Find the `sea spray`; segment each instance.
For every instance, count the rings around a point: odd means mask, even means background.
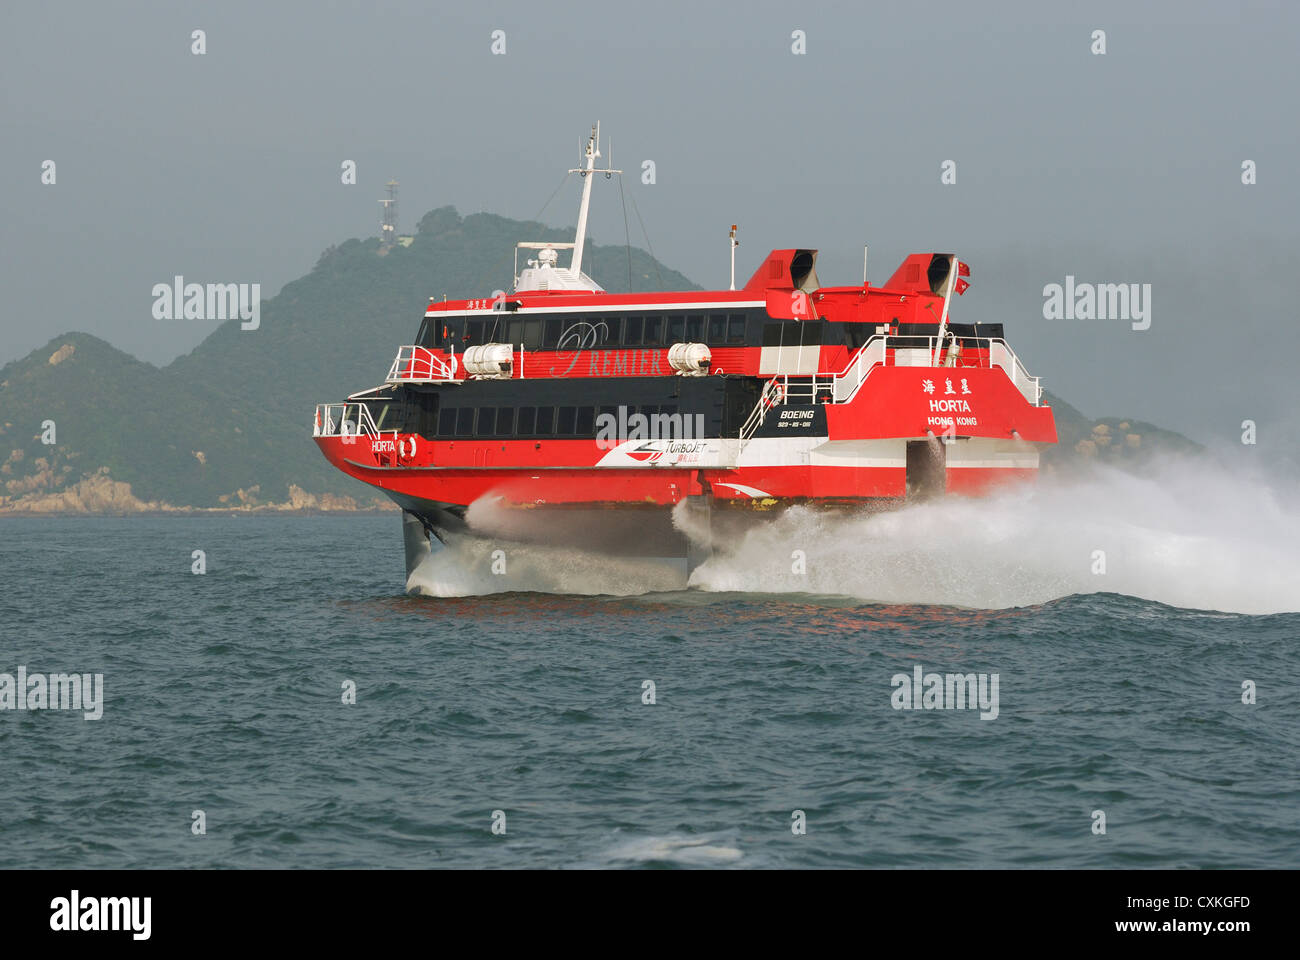
[[[681,589],[685,564],[674,560],[657,561],[638,558],[623,558],[540,544],[516,543],[450,536],[442,550],[436,549],[407,577],[406,592],[437,597],[475,596],[518,591],[561,594],[625,596]]]
[[[874,514],[839,514],[798,507],[748,531],[739,541],[717,552],[693,574],[690,585],[703,590],[847,595],[869,601],[997,608],[1035,604],[1074,594],[1114,592],[1188,608],[1253,613],[1300,611],[1300,502],[1280,500],[1264,479],[1233,474],[1208,460],[1158,463],[1140,475],[1100,466],[1070,477],[1050,476],[987,498],[950,497]],[[792,572],[794,551],[803,552],[802,573]]]
[[[1232,473],[1209,459],[1154,463],[1140,475],[1100,465],[1070,476],[1051,475],[985,498],[948,497],[875,513],[828,511],[799,506],[778,514],[756,514],[754,525],[735,540],[720,539],[680,504],[673,517],[680,531],[694,541],[712,545],[715,554],[692,573],[689,586],[703,591],[846,596],[870,602],[940,604],[989,609],[1039,604],[1070,595],[1112,592],[1188,608],[1248,613],[1300,612],[1300,502],[1280,498],[1266,479]],[[624,596],[680,589],[681,564],[659,563],[553,546],[453,536],[409,577],[408,591],[438,596],[465,596],[513,591]],[[470,519],[483,518],[496,506],[480,502],[471,508]]]

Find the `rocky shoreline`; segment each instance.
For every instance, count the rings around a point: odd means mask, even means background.
[[[285,501],[263,501],[258,498],[259,488],[241,490],[221,499],[232,501],[217,506],[203,507],[142,500],[133,494],[130,484],[113,480],[105,467],[64,489],[32,491],[19,496],[0,496],[0,517],[62,516],[195,515],[286,514],[306,515],[380,513],[396,510],[396,506],[385,498],[361,499],[343,495],[310,493],[293,484],[289,486],[289,499]]]

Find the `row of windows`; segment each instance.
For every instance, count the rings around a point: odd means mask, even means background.
[[[438,417],[437,436],[441,439],[464,437],[595,437],[598,414],[608,414],[617,418],[618,407],[566,406],[476,407],[449,407],[441,410]],[[676,404],[626,407],[628,418],[637,413],[647,416],[673,416],[679,412]]]
[[[427,317],[422,324],[417,343],[427,347],[446,347],[450,342],[458,348],[491,342],[522,344],[526,350],[571,350],[601,348],[657,348],[681,342],[704,342],[713,347],[746,345],[749,315],[763,319],[761,331],[755,329],[752,343],[770,346],[844,345],[857,350],[877,333],[877,324],[864,322],[771,321],[763,311],[721,314],[663,313],[629,316],[602,314],[557,317],[521,316],[503,312],[487,319],[476,319]],[[958,337],[1002,337],[1002,324],[948,325]],[[898,318],[891,319],[902,334],[933,335],[934,324],[898,324]]]
[[[662,347],[681,342],[702,342],[714,346],[743,346],[746,341],[746,318],[744,314],[658,314],[645,316],[599,315],[553,317],[521,317],[505,315],[488,319],[463,320],[463,331],[459,337],[455,336],[455,327],[461,325],[460,321],[449,321],[448,335],[465,346],[493,342],[522,344],[526,350],[571,350],[607,347]]]

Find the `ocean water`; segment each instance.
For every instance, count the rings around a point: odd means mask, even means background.
[[[0,519],[0,671],[103,673],[103,718],[85,721],[80,711],[0,711],[0,867],[71,867],[1279,867],[1300,867],[1300,698],[1295,669],[1300,603],[1297,509],[1259,480],[1209,494],[1221,478],[1202,473],[1200,482],[1107,475],[984,501],[947,501],[865,519],[790,513],[719,552],[683,591],[627,564],[533,548],[507,551],[508,577],[494,576],[486,546],[453,544],[411,583],[428,595],[405,596],[399,515]],[[894,677],[928,672],[998,675],[997,716],[970,709],[894,709]],[[206,574],[191,573],[193,550],[205,551]],[[1245,681],[1256,684],[1256,703],[1242,703]],[[356,703],[342,703],[345,682],[355,683]],[[791,831],[802,810],[807,833]]]

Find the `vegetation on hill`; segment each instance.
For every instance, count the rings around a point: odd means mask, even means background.
[[[1052,407],[1058,434],[1058,445],[1045,449],[1041,458],[1041,466],[1046,472],[1076,466],[1080,461],[1137,467],[1157,454],[1180,456],[1204,453],[1204,447],[1182,435],[1136,419],[1115,417],[1091,419],[1060,398],[1044,390],[1044,401]]]
[[[462,218],[449,206],[427,213],[412,244],[381,251],[378,239],[351,240],[325,251],[311,272],[262,304],[259,329],[243,331],[238,320],[228,320],[191,353],[161,369],[137,360],[88,333],[69,333],[0,369],[0,510],[24,507],[55,511],[153,509],[168,505],[220,508],[276,503],[347,507],[350,497],[369,505],[371,492],[327,465],[309,436],[316,402],[341,400],[350,392],[380,383],[400,345],[411,342],[430,298],[486,296],[509,285],[515,241],[523,239],[573,240],[573,231],[481,213]],[[632,289],[694,289],[696,285],[637,248],[589,244],[586,270],[612,292],[628,291],[630,256]],[[55,444],[42,443],[42,423],[55,421]]]

